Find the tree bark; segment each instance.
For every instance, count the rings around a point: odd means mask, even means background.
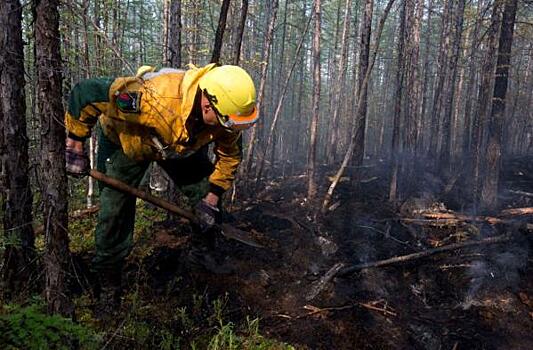
[[[367,114],[368,104],[368,84],[363,84],[367,71],[369,68],[370,41],[372,30],[372,23],[374,4],[374,0],[365,0],[363,16],[361,23],[360,40],[360,55],[359,66],[360,68],[358,86],[359,94],[361,97],[358,101],[358,112],[356,116],[356,120],[355,147],[353,157],[353,165],[358,166],[362,165],[365,152],[365,134]]]
[[[493,11],[491,17],[491,24],[487,33],[487,49],[482,66],[480,86],[478,95],[476,112],[474,115],[472,134],[472,148],[471,152],[472,158],[472,198],[475,204],[479,201],[481,166],[480,162],[481,158],[481,153],[484,135],[484,124],[487,118],[489,103],[489,98],[494,74],[496,50],[496,42],[501,19],[502,0],[495,0],[493,7]]]
[[[434,0],[429,0],[427,11],[428,12],[427,19],[427,32],[425,38],[425,43],[423,66],[424,73],[422,90],[422,94],[421,119],[422,117],[420,128],[417,147],[417,151],[422,151],[427,139],[428,139],[426,130],[430,127],[426,121],[426,113],[428,102],[428,88],[430,84],[430,79],[429,79],[431,68],[429,64],[430,60],[430,46],[432,34],[432,24]]]
[[[163,0],[163,56],[162,61],[163,59],[163,65],[168,65],[170,61],[169,56],[169,39],[170,17],[170,0]]]
[[[405,46],[406,20],[406,0],[403,1],[400,16],[400,24],[397,50],[398,54],[398,59],[396,75],[396,90],[394,100],[394,110],[391,153],[392,157],[392,167],[390,176],[389,193],[389,201],[393,203],[397,201],[398,191],[398,183],[400,160],[399,162],[400,150],[400,127],[402,112],[403,88],[405,73],[404,51]]]
[[[458,0],[455,16],[455,25],[453,35],[451,54],[448,64],[449,76],[448,90],[445,95],[444,118],[442,133],[442,145],[440,153],[440,165],[444,168],[449,168],[451,164],[453,151],[451,139],[452,135],[452,119],[454,96],[455,98],[457,71],[457,65],[460,53],[461,41],[462,35],[465,4],[465,0]]]
[[[46,237],[45,267],[46,271],[46,287],[45,294],[49,312],[68,316],[72,314],[73,307],[66,289],[66,280],[69,263],[67,200],[67,179],[64,165],[65,139],[65,133],[62,121],[64,113],[62,103],[62,83],[60,47],[58,0],[41,0],[36,3],[35,12],[35,47],[36,57],[38,109],[41,125],[41,162],[40,167],[41,189]]]
[[[317,133],[319,117],[321,85],[320,63],[321,51],[320,53],[321,35],[321,0],[314,0],[313,12],[315,25],[314,30],[312,50],[313,64],[313,89],[312,112],[312,116],[309,134],[308,156],[307,167],[308,165],[307,173],[308,177],[307,190],[307,196],[308,200],[313,200],[315,197],[317,192],[316,171],[316,159],[317,137]]]
[[[223,0],[221,8],[220,13],[218,24],[215,36],[215,41],[213,50],[211,60],[210,62],[214,63],[218,63],[220,59],[221,52],[223,40],[223,37],[226,25],[227,16],[230,4],[230,0]]]
[[[233,50],[234,48],[232,63],[234,65],[238,65],[240,60],[242,42],[243,38],[244,30],[246,22],[248,10],[249,2],[248,0],[242,0],[241,7],[241,12],[234,40]]]
[[[181,15],[181,0],[171,0],[170,8],[169,43],[169,60],[171,67],[179,68],[182,64],[181,49],[182,44],[181,41],[182,24]]]
[[[506,103],[506,96],[508,84],[509,67],[511,62],[511,54],[517,7],[517,0],[504,0],[504,9],[500,32],[497,63],[495,77],[494,91],[492,101],[492,109],[488,129],[488,143],[485,161],[486,163],[486,171],[483,184],[480,207],[487,210],[492,211],[496,210],[498,203],[498,186],[501,160],[502,134]]]
[[[421,87],[419,65],[420,41],[420,23],[423,13],[423,5],[421,0],[406,0],[406,29],[407,37],[411,39],[405,43],[405,55],[406,65],[405,70],[406,78],[406,106],[403,139],[404,152],[405,156],[402,177],[406,179],[412,179],[414,170],[415,154],[419,128],[421,105]]]
[[[25,83],[24,58],[21,20],[22,22],[22,6],[18,0],[2,0],[0,4],[0,104],[2,151],[1,159],[2,191],[2,204],[4,237],[5,241],[14,243],[7,245],[3,257],[3,297],[8,300],[21,295],[29,285],[34,257],[34,235],[32,227],[32,194],[28,175],[29,171],[28,142],[26,127],[26,108],[24,87]]]
[[[340,59],[338,63],[337,72],[336,76],[338,77],[336,83],[333,84],[333,92],[331,101],[332,107],[331,128],[329,136],[329,139],[326,144],[326,156],[329,164],[335,161],[336,155],[336,145],[338,138],[338,123],[341,97],[344,89],[340,89],[345,85],[346,69],[346,64],[348,48],[349,44],[347,39],[349,31],[350,16],[351,12],[352,0],[346,0],[345,7],[343,28],[342,30]]]

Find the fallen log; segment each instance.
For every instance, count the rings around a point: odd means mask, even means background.
[[[423,251],[406,255],[394,257],[388,259],[366,263],[359,264],[345,267],[341,269],[336,273],[335,277],[341,277],[349,275],[357,271],[373,267],[380,267],[394,264],[409,261],[411,261],[426,257],[440,253],[473,246],[485,245],[506,242],[511,240],[512,236],[508,235],[498,235],[500,236],[491,237],[475,241],[469,241],[456,243]]]
[[[462,222],[487,222],[492,225],[502,223],[505,221],[499,217],[481,216],[470,216],[461,214],[449,213],[432,213],[421,213],[424,219],[408,218],[404,218],[400,220],[407,222],[438,222],[441,224],[447,223],[454,224]]]
[[[501,216],[507,217],[512,216],[532,215],[533,215],[533,207],[527,207],[523,208],[518,208],[508,209],[501,211],[500,217]]]
[[[492,225],[505,223],[509,223],[512,221],[510,218],[518,216],[533,215],[533,207],[526,207],[524,208],[514,208],[501,211],[498,216],[473,216],[454,213],[432,212],[421,213],[422,218],[402,218],[401,221],[410,223],[414,223],[442,225],[452,225],[464,222],[486,222]]]
[[[365,263],[348,266],[346,266],[342,263],[337,263],[316,283],[310,288],[310,291],[305,298],[309,301],[313,299],[322,292],[328,283],[335,277],[345,277],[358,271],[370,268],[382,267],[405,262],[417,260],[423,258],[440,253],[474,246],[485,245],[507,242],[511,240],[513,236],[509,235],[501,235],[474,241],[469,241],[452,244],[406,255],[393,257],[388,259]]]

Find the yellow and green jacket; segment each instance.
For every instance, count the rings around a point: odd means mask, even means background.
[[[121,146],[124,153],[132,159],[140,161],[163,159],[165,152],[171,152],[176,155],[185,157],[195,152],[208,143],[214,142],[215,169],[209,179],[210,183],[221,192],[230,188],[242,158],[241,133],[230,132],[220,126],[206,126],[198,134],[193,135],[191,116],[200,78],[212,68],[214,64],[199,68],[193,67],[186,71],[169,69],[129,77],[88,79],[77,84],[72,90],[65,119],[67,130],[71,136],[83,139],[89,137],[93,126],[99,121],[105,135],[113,142]]]

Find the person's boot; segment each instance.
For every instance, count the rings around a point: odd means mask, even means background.
[[[110,269],[108,270],[104,270],[98,271],[97,282],[97,286],[95,295],[96,299],[96,303],[94,315],[96,319],[106,322],[110,321],[117,312],[120,306],[120,301],[122,293],[121,278],[122,273],[121,269]]]

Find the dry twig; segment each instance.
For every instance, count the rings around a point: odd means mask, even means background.
[[[397,314],[395,312],[387,310],[386,308],[382,308],[374,306],[374,303],[358,303],[358,305],[359,305],[370,310],[381,312],[386,315],[393,316],[397,316]]]
[[[354,265],[345,267],[343,263],[336,263],[316,284],[311,287],[311,290],[305,299],[312,300],[323,291],[325,287],[333,278],[347,276],[361,270],[376,267],[381,267],[409,261],[412,261],[440,253],[474,246],[500,243],[510,241],[513,236],[507,235],[501,235],[499,236],[491,237],[480,240],[457,243],[452,244],[419,252],[406,255],[393,257],[388,259]]]

